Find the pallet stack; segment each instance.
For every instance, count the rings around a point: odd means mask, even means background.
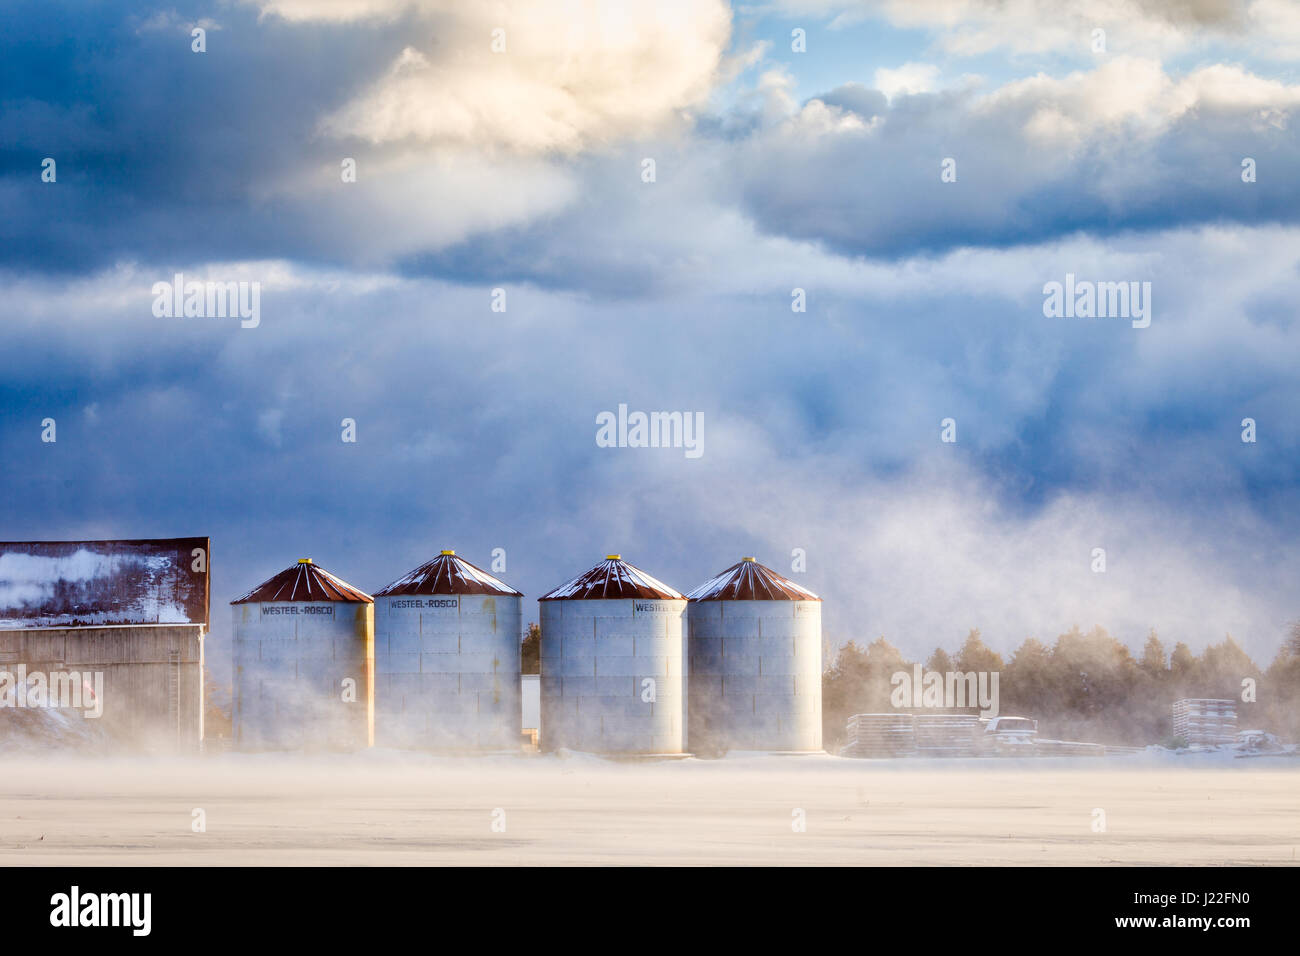
[[[841,757],[895,757],[910,756],[916,754],[916,739],[913,715],[904,713],[854,714],[848,721],[846,742],[841,751]]]
[[[926,714],[914,716],[914,734],[916,751],[919,756],[942,757],[953,757],[972,756],[976,754],[981,727],[979,716],[972,714]]]
[[[1236,728],[1235,701],[1228,699],[1199,699],[1190,698],[1176,700],[1173,705],[1174,736],[1184,738],[1190,747],[1209,747],[1232,744],[1235,740]]]

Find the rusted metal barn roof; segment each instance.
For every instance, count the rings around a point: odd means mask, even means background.
[[[372,597],[348,584],[341,579],[313,563],[311,559],[300,559],[297,563],[279,573],[230,604],[277,602],[348,602],[373,603]]]
[[[395,595],[480,594],[522,597],[522,593],[510,587],[497,578],[455,554],[454,550],[443,550],[438,556],[413,570],[375,593],[375,597]]]
[[[619,599],[630,598],[661,599],[683,599],[684,595],[641,570],[621,560],[621,555],[613,554],[590,570],[542,596],[539,600]]]
[[[209,538],[193,538],[80,541],[0,542],[0,630],[131,625],[207,626],[209,618]]]
[[[747,557],[687,594],[688,599],[694,601],[721,600],[762,600],[821,601],[816,594],[760,564],[753,557]]]

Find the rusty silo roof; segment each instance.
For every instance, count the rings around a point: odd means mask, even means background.
[[[605,560],[583,574],[543,595],[539,600],[621,599],[630,598],[657,599],[683,599],[684,595],[641,570],[621,560],[621,555],[607,555]]]
[[[230,604],[274,602],[350,602],[373,603],[371,596],[357,589],[315,564],[309,559],[300,559],[297,563],[279,573]]]
[[[510,587],[492,575],[455,554],[453,550],[444,550],[439,555],[376,592],[375,596],[448,594],[480,594],[522,597],[522,593]]]
[[[762,600],[821,601],[816,594],[758,563],[751,557],[747,557],[687,594],[687,598],[692,601],[723,600]]]

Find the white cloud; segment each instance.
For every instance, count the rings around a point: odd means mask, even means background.
[[[1289,0],[776,0],[772,5],[788,14],[830,17],[840,26],[876,17],[900,28],[930,30],[942,51],[959,56],[977,56],[1000,50],[1019,54],[1052,52],[1083,57],[1092,56],[1092,32],[1099,27],[1106,32],[1106,52],[1168,56],[1212,42],[1239,43],[1253,54],[1287,58],[1300,42],[1300,10]]]
[[[895,256],[921,249],[945,250],[968,244],[1005,244],[1086,230],[1147,229],[1224,219],[1249,220],[1262,202],[1285,221],[1300,211],[1300,183],[1286,175],[1263,178],[1244,193],[1238,164],[1243,156],[1266,157],[1271,169],[1298,152],[1293,116],[1300,107],[1300,87],[1261,77],[1237,66],[1211,65],[1179,76],[1150,59],[1115,55],[1098,67],[1057,77],[1039,74],[986,91],[971,86],[921,95],[919,103],[888,105],[861,87],[838,87],[753,130],[736,148],[728,169],[747,210],[763,231],[817,241],[844,253]],[[957,180],[940,184],[941,160],[955,158]]]
[[[881,68],[876,70],[874,76],[874,86],[891,99],[900,94],[913,94],[929,92],[936,88],[940,72],[936,66],[924,63],[908,62],[897,68]]]
[[[620,0],[591,0],[558,4],[549,0],[511,0],[493,5],[452,0],[346,0],[322,5],[295,0],[254,0],[264,12],[293,21],[361,21],[412,16],[433,35],[432,43],[412,43],[400,52],[384,75],[323,121],[322,130],[331,136],[357,137],[374,144],[402,142],[538,153],[570,153],[631,137],[642,137],[672,126],[679,116],[707,99],[720,75],[730,35],[730,10],[721,0],[678,0],[631,6]],[[492,50],[494,30],[503,30],[504,53]]]
[[[1260,77],[1237,66],[1217,64],[1201,68],[1181,77],[1171,76],[1154,60],[1118,55],[1093,70],[1073,72],[1061,78],[1040,75],[1006,84],[982,98],[978,108],[985,112],[1028,108],[1029,119],[1023,128],[1033,139],[1055,138],[1058,145],[1075,145],[1099,132],[1159,134],[1190,114],[1207,111],[1245,116],[1274,112],[1279,120],[1300,104],[1300,87]]]

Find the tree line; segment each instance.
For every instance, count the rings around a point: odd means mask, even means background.
[[[926,672],[999,672],[999,713],[1037,718],[1040,734],[1051,738],[1135,746],[1157,743],[1173,745],[1172,702],[1181,697],[1226,698],[1236,701],[1237,729],[1263,729],[1290,741],[1300,737],[1300,628],[1297,624],[1268,668],[1258,666],[1230,635],[1196,655],[1181,641],[1169,651],[1153,629],[1138,656],[1100,626],[1086,633],[1075,627],[1049,645],[1030,637],[1006,660],[986,645],[978,629],[972,629],[955,655],[939,647],[922,663]],[[855,713],[893,713],[891,676],[903,670],[911,675],[914,663],[882,637],[864,646],[852,641],[840,649],[823,674],[823,717],[825,746],[834,752],[844,740],[846,720]]]

